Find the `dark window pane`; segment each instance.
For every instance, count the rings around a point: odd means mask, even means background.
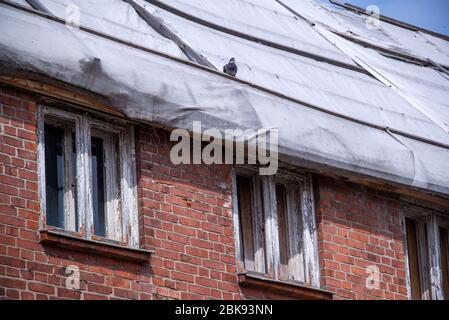
[[[410,275],[410,283],[411,289],[412,299],[417,300],[421,300],[421,284],[420,280],[421,278],[420,271],[419,254],[419,250],[417,230],[416,222],[410,219],[406,219],[407,246],[408,250],[409,269]]]
[[[449,271],[448,250],[448,230],[444,228],[440,228],[440,246],[441,258],[442,270],[443,290],[444,298],[445,300],[449,300]]]
[[[104,163],[103,140],[100,138],[92,137],[91,142],[91,152],[92,156],[91,160],[92,164],[92,186],[93,206],[94,234],[98,236],[104,237],[106,236],[105,217],[104,190]]]
[[[280,263],[280,273],[281,277],[288,278],[288,261],[289,259],[288,254],[289,250],[288,245],[288,230],[287,207],[287,194],[285,186],[282,184],[276,184],[276,195],[277,211],[277,215],[279,235]]]
[[[75,133],[72,133],[72,173],[71,171],[73,184],[72,187],[75,206],[75,230],[79,232],[79,223],[78,210],[77,187],[76,166],[77,157],[76,150],[76,138]]]
[[[45,168],[46,190],[46,224],[60,228],[64,228],[64,151],[63,153],[64,130],[47,125],[45,125]]]
[[[255,212],[256,215],[260,215],[260,221],[259,232],[261,240],[260,239],[259,245],[262,249],[264,254],[264,273],[268,272],[267,271],[267,268],[269,264],[268,261],[269,257],[267,257],[266,237],[265,230],[265,218],[266,220],[265,211],[265,204],[264,199],[263,184],[259,182],[260,202],[260,212]],[[256,190],[256,194],[257,192],[259,190]]]
[[[253,230],[253,219],[252,215],[253,211],[252,198],[252,185],[251,178],[239,176],[237,178],[237,184],[238,200],[239,210],[240,228],[242,243],[242,248],[241,252],[244,263],[246,269],[254,271],[254,253]]]

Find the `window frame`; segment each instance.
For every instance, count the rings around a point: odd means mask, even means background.
[[[235,228],[236,255],[241,269],[268,276],[280,281],[293,282],[309,285],[316,288],[320,288],[320,283],[315,213],[311,175],[304,173],[291,172],[280,170],[276,176],[259,176],[257,168],[236,166],[233,170],[233,217]],[[299,193],[297,197],[301,211],[300,223],[302,227],[296,233],[292,232],[291,224],[286,225],[290,231],[287,238],[293,243],[301,241],[303,252],[290,259],[288,264],[289,278],[295,277],[295,280],[282,278],[280,271],[279,225],[277,219],[276,188],[276,182],[283,182],[289,184],[297,184]],[[253,230],[259,230],[264,229],[264,240],[258,232],[253,232],[254,250],[254,260],[255,266],[254,270],[245,270],[242,259],[242,243],[238,196],[237,189],[237,175],[254,179],[252,197],[257,199],[253,205],[253,214],[259,212],[259,214],[253,215]],[[292,219],[293,211],[287,210],[287,219]],[[256,251],[257,245],[262,246],[263,242],[264,250]],[[287,195],[292,191],[290,187],[286,187]],[[258,191],[263,197],[254,196]],[[289,256],[293,253],[290,247]],[[287,196],[287,204],[290,198]],[[298,264],[302,268],[297,268]]]
[[[415,201],[402,201],[401,220],[401,224],[403,236],[404,253],[406,268],[406,282],[409,299],[413,299],[409,261],[408,237],[406,227],[406,219],[414,220],[416,224],[418,232],[417,238],[418,242],[421,292],[421,300],[440,300],[444,299],[443,282],[440,239],[440,228],[442,227],[449,231],[449,216],[438,209]]]
[[[444,229],[445,229],[446,241],[445,240],[446,249],[446,253],[445,254],[446,258],[445,265],[443,261],[443,256],[441,256],[440,261],[441,259],[441,264],[442,270],[445,266],[446,268],[446,276],[449,278],[449,219],[445,219],[442,221],[440,221],[439,228],[439,230]],[[449,297],[449,279],[445,279],[444,278],[444,274],[441,274],[442,286],[442,298],[448,301]],[[440,249],[442,248],[441,243],[441,234],[439,234],[440,236]],[[444,291],[445,286],[447,290],[447,291],[448,292]],[[443,282],[447,281],[447,283],[446,284]]]
[[[38,158],[40,213],[39,226],[41,230],[55,230],[67,233],[88,240],[94,240],[112,243],[133,248],[139,248],[136,167],[134,136],[134,127],[123,120],[114,118],[107,121],[100,116],[76,109],[68,111],[64,109],[42,105],[38,105]],[[73,205],[68,205],[64,213],[72,222],[60,228],[46,224],[46,207],[45,146],[45,124],[51,124],[52,119],[73,123],[75,134],[76,158],[75,164],[69,160],[64,175],[72,165],[76,167],[75,178],[77,188],[76,199],[69,200]],[[93,224],[93,208],[92,187],[91,146],[92,131],[100,130],[108,134],[118,134],[118,170],[120,186],[119,202],[121,208],[113,213],[104,209],[108,217],[112,215],[115,221],[121,221],[120,226],[114,228],[113,239],[108,233],[105,238],[94,235]],[[78,232],[75,228],[75,202],[77,206],[78,218]],[[64,142],[65,147],[67,147],[67,133],[66,132]],[[67,154],[71,148],[65,148],[63,153]],[[116,162],[112,161],[112,166],[117,166]],[[64,191],[64,199],[68,198]],[[117,216],[119,211],[122,216]]]
[[[71,154],[73,150],[72,145],[72,131],[70,127],[75,128],[75,135],[77,135],[76,128],[80,122],[80,117],[73,117],[69,114],[60,110],[56,110],[48,115],[50,120],[42,123],[42,132],[41,130],[42,138],[41,140],[45,142],[45,134],[44,128],[46,124],[49,124],[64,131],[63,138],[63,142],[64,164],[66,169],[64,171],[64,185],[63,189],[64,191],[63,200],[65,228],[68,231],[76,233],[76,217],[75,198],[73,193],[67,190],[71,190],[70,185],[76,183],[76,171],[74,178],[70,173],[71,171],[76,169],[72,160]],[[43,159],[42,164],[44,168],[46,166],[45,147],[45,143],[44,142],[42,145],[43,156],[38,159]],[[46,181],[46,170],[41,170],[42,174],[39,175],[40,180]],[[45,199],[41,202],[41,208],[47,211],[46,201],[46,195]],[[43,190],[43,194],[46,194],[46,184],[42,186]]]
[[[420,289],[421,300],[430,300],[430,279],[429,277],[430,273],[429,266],[430,268],[429,258],[428,243],[429,215],[424,216],[409,213],[404,215],[403,221],[404,239],[404,252],[406,259],[407,279],[408,297],[413,300],[409,255],[408,235],[406,223],[407,218],[415,223],[416,230],[417,251],[418,261]]]

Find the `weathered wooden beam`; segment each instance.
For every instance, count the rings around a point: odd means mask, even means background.
[[[104,103],[100,102],[93,98],[76,92],[73,90],[67,88],[63,88],[47,84],[41,82],[20,77],[21,78],[0,75],[0,83],[2,83],[13,86],[46,96],[72,103],[117,116],[124,117],[125,115],[117,109]]]

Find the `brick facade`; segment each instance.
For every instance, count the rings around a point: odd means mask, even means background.
[[[122,298],[141,299],[163,298],[176,299],[200,298],[235,299],[239,297],[236,268],[232,218],[230,167],[174,166],[169,161],[168,132],[137,127],[136,136],[141,247],[156,250],[149,263],[144,265],[60,249],[42,246],[39,242],[38,228],[39,214],[37,167],[36,120],[36,105],[34,95],[2,85],[1,90],[0,185],[0,296],[15,299],[81,298],[88,299]],[[65,285],[66,267],[74,264],[80,268],[81,287],[79,291],[67,290]]]
[[[136,126],[136,142],[138,197],[141,248],[155,250],[148,264],[141,264],[45,246],[39,242],[39,207],[37,173],[36,116],[36,97],[32,94],[1,85],[0,101],[0,298],[21,299],[52,299],[56,298],[91,299],[121,298],[140,299],[237,299],[245,298],[238,284],[232,213],[232,183],[230,166],[174,166],[169,159],[170,142],[168,133],[160,129]],[[399,200],[394,196],[334,179],[316,176],[314,180],[322,287],[335,293],[335,299],[407,299],[406,278]],[[381,273],[381,290],[368,290],[365,285],[366,277],[365,268],[370,265],[378,265]],[[81,273],[81,288],[77,291],[65,289],[66,269],[70,265],[79,266]],[[250,296],[258,296],[253,289]]]
[[[239,289],[237,283],[234,233],[232,215],[232,183],[229,166],[173,165],[170,161],[169,155],[170,149],[169,134],[162,130],[139,128],[136,133],[139,202],[141,217],[141,245],[156,250],[151,260],[155,293],[159,297],[177,299],[198,299],[202,298],[235,299],[239,297]]]
[[[364,187],[327,178],[320,177],[315,180],[315,199],[317,214],[320,264],[322,285],[335,293],[335,298],[348,299],[407,299],[406,277],[403,238],[400,219],[400,203],[395,196]],[[369,275],[365,269],[370,266],[378,266],[380,273],[380,289],[367,289],[366,280]]]

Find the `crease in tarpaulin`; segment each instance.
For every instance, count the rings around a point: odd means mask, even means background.
[[[70,34],[79,41],[77,41],[83,49],[87,52],[89,57],[88,61],[80,61],[80,63],[91,63],[93,67],[94,66],[98,66],[101,62],[101,59],[95,56],[95,54],[92,49],[88,47],[84,44],[82,40],[79,39],[79,35],[76,33],[81,31],[79,29],[77,26],[66,23],[66,27],[70,32]],[[45,10],[39,10],[41,11],[52,16],[56,16],[55,14],[46,7],[45,6]],[[93,79],[90,80],[93,81]]]
[[[430,63],[436,68],[438,72],[437,73],[447,80],[449,80],[449,71],[447,70],[439,64],[434,61],[430,59],[428,59],[429,63]]]
[[[449,57],[449,55],[443,51],[439,45],[435,42],[435,39],[431,38],[431,36],[421,31],[418,31],[419,34],[424,38],[426,42],[432,46],[435,50],[444,55],[448,57]]]
[[[412,155],[414,164],[414,175],[413,180],[411,185],[414,187],[425,188],[426,188],[427,184],[427,181],[425,171],[421,163],[419,160],[415,150],[396,135],[389,130],[389,128],[385,128],[386,132],[394,139],[410,151]]]
[[[416,109],[432,122],[435,124],[448,134],[449,134],[449,129],[446,124],[435,117],[431,115],[416,100],[392,82],[385,76],[380,72],[373,66],[362,58],[360,58],[356,52],[350,45],[344,43],[347,41],[320,26],[317,25],[313,28],[327,40],[349,56],[358,64],[371,74],[375,78],[394,91]]]

